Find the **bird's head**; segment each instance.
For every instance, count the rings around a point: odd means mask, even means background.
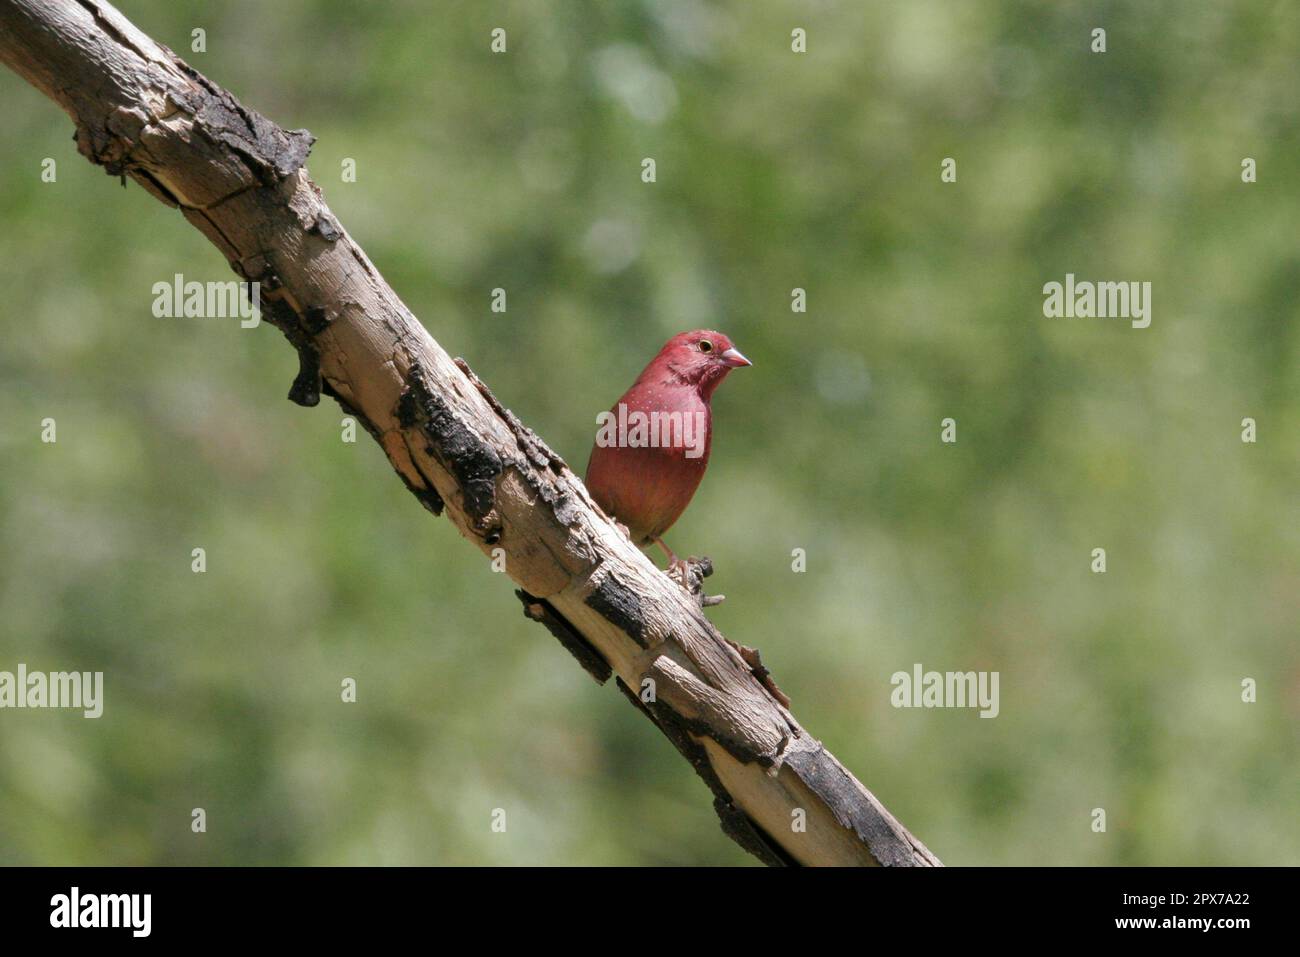
[[[737,350],[726,335],[712,330],[697,330],[678,334],[668,341],[646,371],[656,370],[671,379],[697,386],[706,399],[731,369],[751,365],[750,361]]]

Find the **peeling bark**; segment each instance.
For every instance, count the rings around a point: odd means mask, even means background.
[[[284,130],[245,106],[99,0],[0,0],[0,60],[64,108],[75,123],[78,151],[116,177],[130,178],[180,213],[215,245],[242,279],[261,283],[265,315],[298,351],[300,368],[288,396],[307,407],[330,395],[374,437],[411,493],[434,515],[444,514],[485,554],[502,547],[527,616],[544,624],[599,682],[617,674],[618,685],[672,742],[709,785],[725,832],[766,864],[936,865],[940,862],[796,721],[757,656],[723,638],[702,613],[701,601],[655,567],[594,504],[581,482],[546,445],[499,402],[462,360],[452,360],[408,310],[331,212],[303,167],[313,139],[306,130]],[[635,692],[648,677],[655,695],[648,703]],[[791,828],[798,809],[806,814],[806,831]]]

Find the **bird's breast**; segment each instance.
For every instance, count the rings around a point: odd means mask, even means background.
[[[636,541],[663,533],[682,513],[691,500],[705,472],[711,448],[711,412],[709,406],[693,388],[639,384],[621,398],[604,419],[588,465],[586,485],[602,508],[628,526]]]

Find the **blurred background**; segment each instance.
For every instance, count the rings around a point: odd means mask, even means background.
[[[417,2],[120,0],[120,9],[142,29],[274,121],[318,136],[308,166],[334,211],[427,328],[580,472],[603,411],[673,332],[703,326],[725,330],[755,363],[718,390],[711,472],[668,540],[680,552],[712,555],[727,603],[709,613],[728,637],[759,647],[802,721],[946,864],[1300,864],[1300,767],[1300,360],[1297,330],[1300,200],[1300,7],[1289,3],[814,2]],[[410,497],[369,438],[343,444],[336,405],[303,411],[284,400],[297,360],[275,329],[151,315],[155,281],[231,279],[221,255],[176,213],[78,157],[66,115],[6,71],[0,186],[0,669],[105,671],[105,712],[0,711],[0,864],[753,864],[720,832],[706,789],[662,736],[611,687],[598,688],[545,630],[523,619],[510,582]],[[1000,672],[1001,714],[891,708],[889,676],[913,667]],[[1152,282],[1153,323],[1044,319],[1042,285],[1065,277]],[[42,418],[57,419],[57,445],[39,442]],[[957,444],[938,441],[943,417],[957,419]],[[940,183],[942,158],[957,159],[958,182]],[[489,52],[493,28],[507,29],[507,54]],[[358,703],[340,703],[343,678],[357,679]],[[1242,184],[1242,158],[1258,161],[1258,183]],[[490,311],[492,288],[508,290],[508,312]],[[207,573],[191,573],[192,548],[207,549]],[[508,832],[491,832],[491,809],[507,809]],[[190,833],[194,807],[207,810],[207,834]],[[1107,549],[1108,572],[1090,572],[1093,548]],[[791,53],[793,28],[807,30],[808,53]],[[1107,53],[1089,52],[1096,26],[1107,29]],[[641,182],[642,158],[657,160],[657,183]],[[1242,679],[1258,682],[1258,703],[1241,702]],[[791,312],[793,288],[807,289],[807,313]],[[1258,421],[1256,445],[1239,437],[1246,416]],[[43,158],[57,160],[57,183],[41,182]],[[807,549],[807,572],[791,572],[793,548]],[[190,52],[192,29],[205,29],[207,52]]]

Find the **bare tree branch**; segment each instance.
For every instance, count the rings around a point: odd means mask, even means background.
[[[462,362],[453,361],[408,310],[332,214],[303,166],[313,138],[304,130],[286,131],[240,103],[99,0],[0,0],[0,60],[62,106],[75,122],[78,150],[113,175],[129,177],[182,214],[221,251],[240,278],[261,283],[264,314],[299,352],[300,370],[288,395],[301,405],[314,406],[324,392],[365,425],[410,491],[434,515],[444,513],[485,555],[502,548],[527,616],[544,624],[598,681],[616,674],[619,687],[666,735],[710,786],[725,833],[767,863],[925,865],[940,863],[795,718],[764,682],[766,672],[714,629],[695,598],[653,565],[599,509],[566,464],[499,402]]]

